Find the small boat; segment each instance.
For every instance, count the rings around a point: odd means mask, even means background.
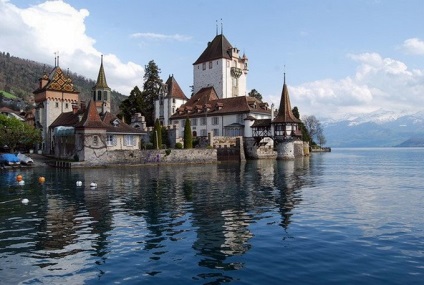
[[[20,165],[20,161],[18,157],[15,154],[5,153],[4,154],[0,154],[0,164],[3,165],[14,166],[18,166]]]
[[[22,165],[23,164],[28,165],[32,165],[34,163],[32,158],[21,153],[20,153],[16,154],[16,155]]]

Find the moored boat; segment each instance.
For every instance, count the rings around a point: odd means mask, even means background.
[[[0,165],[15,166],[19,166],[20,164],[20,160],[15,154],[5,153],[4,154],[0,154]]]

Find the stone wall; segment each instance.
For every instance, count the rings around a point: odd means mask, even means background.
[[[169,164],[192,164],[213,163],[217,163],[217,151],[214,149],[170,149],[164,150],[125,150],[105,151],[99,159],[94,159],[81,162],[72,162],[70,167],[102,167],[124,165],[134,165]]]

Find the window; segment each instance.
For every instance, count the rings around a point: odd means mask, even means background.
[[[103,92],[104,96],[103,100],[106,100],[107,102],[108,98],[108,91],[105,91]]]
[[[207,121],[207,118],[206,117],[202,117],[200,121],[200,125],[206,125]]]
[[[244,115],[243,114],[239,114],[238,116],[237,114],[237,123],[244,124]]]
[[[212,117],[212,125],[218,125],[219,123],[219,117]]]
[[[134,144],[134,136],[132,135],[125,135],[124,138],[124,145],[127,146],[134,146],[135,142]]]
[[[206,129],[202,129],[201,131],[200,129],[200,136],[207,136]]]
[[[99,142],[99,138],[96,134],[94,137],[93,135],[93,146],[98,146]]]
[[[67,109],[69,108],[69,104],[67,102],[65,105],[66,110]]]
[[[107,135],[107,139],[106,142],[107,146],[116,146],[117,143],[116,136],[112,135]]]
[[[212,61],[210,61],[209,64],[209,69],[212,69]]]
[[[206,63],[203,63],[202,65],[202,69],[205,70],[206,70]]]
[[[55,107],[58,108],[59,108],[59,103],[57,102],[55,102]]]
[[[197,126],[197,118],[193,118],[192,120],[191,118],[191,122],[192,126]]]
[[[97,96],[98,94],[97,99],[99,101],[101,101],[101,92],[99,89]]]
[[[219,136],[219,129],[214,129],[212,130],[213,132],[214,137],[215,136]]]

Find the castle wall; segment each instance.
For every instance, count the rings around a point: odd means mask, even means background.
[[[95,156],[82,162],[74,162],[68,163],[66,167],[76,168],[79,167],[106,167],[123,165],[124,166],[148,165],[155,164],[192,164],[213,163],[217,163],[217,151],[214,149],[194,149],[150,150],[122,150],[108,151],[107,149],[97,150]]]

